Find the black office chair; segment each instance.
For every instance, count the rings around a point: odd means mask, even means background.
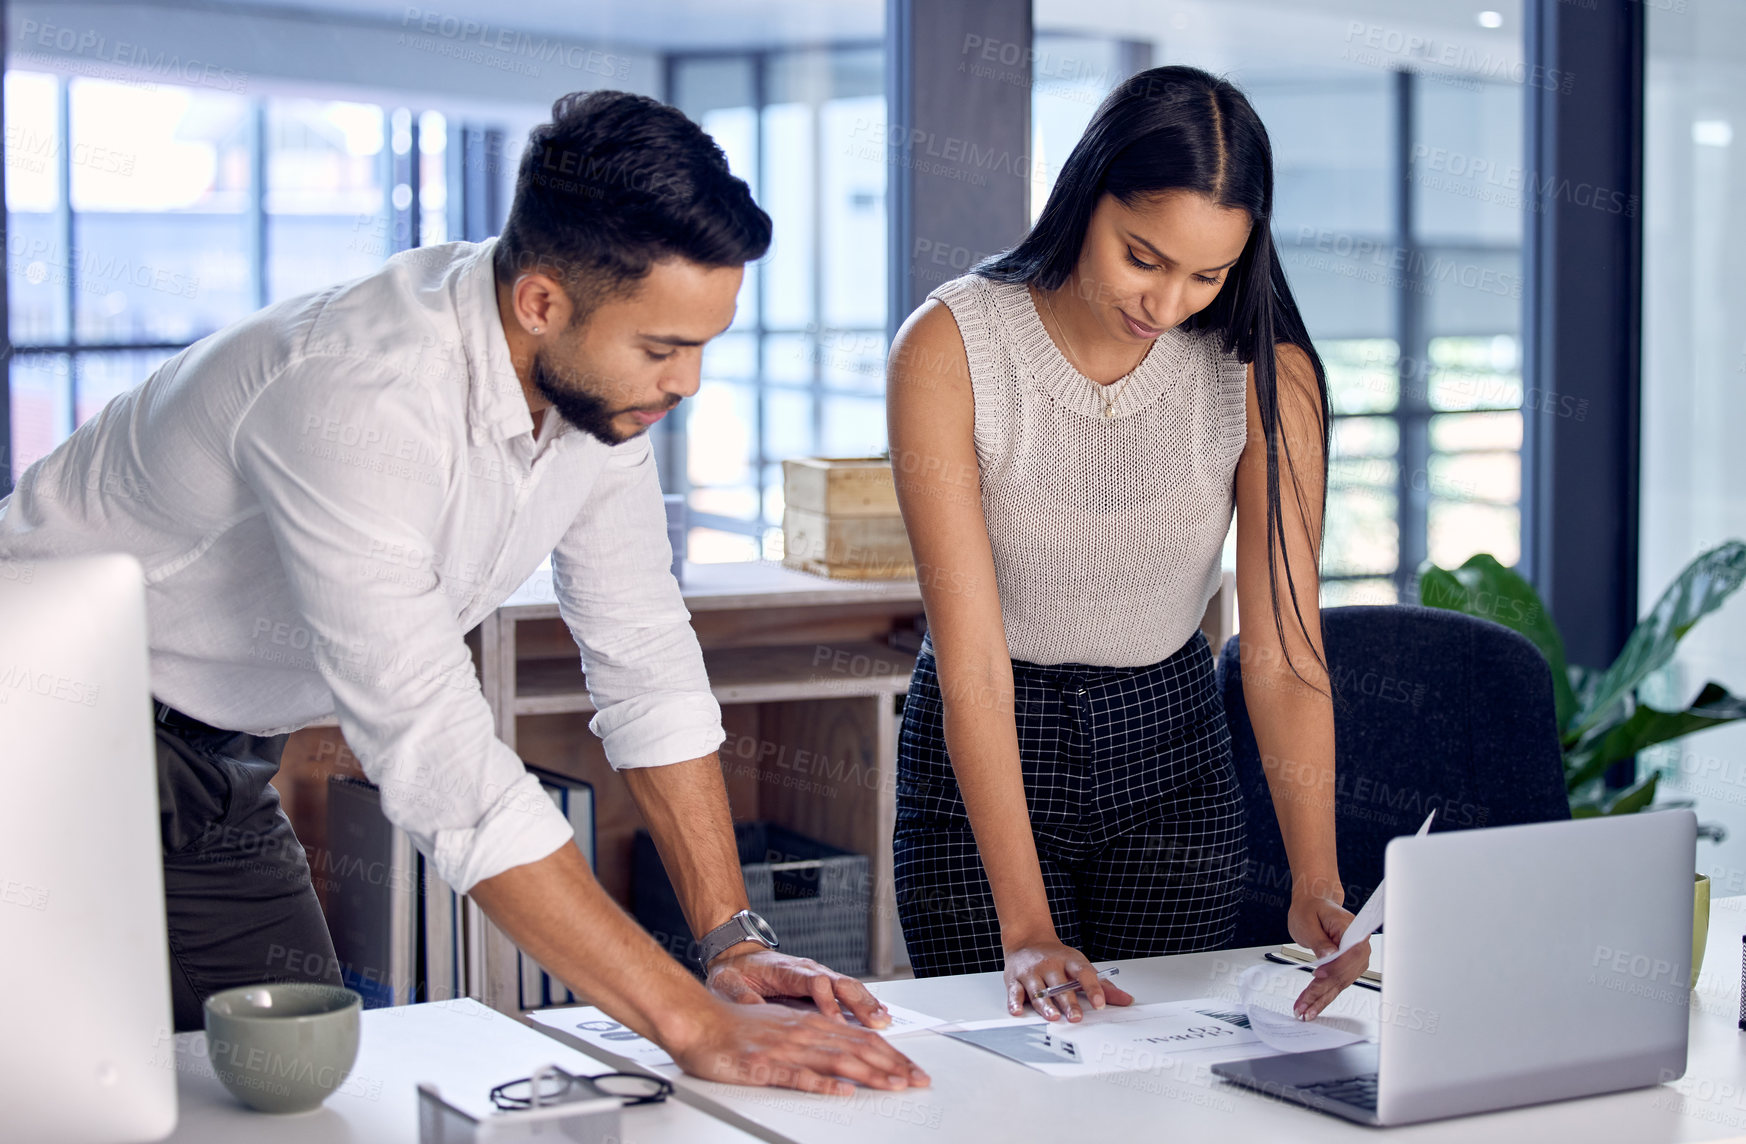
[[[1392,837],[1415,832],[1433,806],[1439,811],[1432,832],[1569,818],[1548,663],[1527,639],[1501,625],[1445,610],[1411,606],[1349,606],[1321,612],[1325,650],[1335,685],[1336,773],[1335,808],[1338,856],[1347,909],[1357,912],[1383,876],[1384,849]],[[1238,923],[1230,948],[1286,942],[1290,871],[1245,701],[1238,636],[1222,649],[1218,669],[1247,816],[1248,859]]]

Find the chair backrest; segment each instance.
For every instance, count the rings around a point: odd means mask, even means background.
[[[1501,625],[1453,612],[1415,606],[1349,606],[1321,611],[1324,646],[1334,684],[1336,753],[1335,811],[1338,855],[1347,909],[1357,912],[1382,877],[1384,850],[1390,838],[1414,832],[1433,808],[1438,811],[1433,831],[1569,818],[1548,664],[1531,642]],[[1248,859],[1234,948],[1285,942],[1290,871],[1243,691],[1240,635],[1224,644],[1218,670],[1247,817]]]

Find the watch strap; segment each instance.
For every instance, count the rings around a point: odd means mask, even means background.
[[[752,922],[750,910],[741,910],[721,925],[711,930],[699,940],[698,963],[706,969],[710,961],[730,947],[746,940],[758,942],[768,948],[777,948],[774,943],[765,939]]]

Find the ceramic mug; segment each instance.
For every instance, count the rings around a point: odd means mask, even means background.
[[[1693,942],[1691,985],[1695,989],[1704,959],[1710,912],[1711,882],[1708,876],[1700,874],[1696,876],[1694,895]]]
[[[257,984],[228,990],[209,996],[204,1005],[208,1055],[217,1076],[229,1091],[249,1107],[268,1113],[294,1113],[315,1110],[345,1081],[355,1061],[359,1043],[361,996],[352,990],[315,982]]]

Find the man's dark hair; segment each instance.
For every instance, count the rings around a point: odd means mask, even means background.
[[[520,162],[513,204],[493,257],[500,282],[536,270],[556,277],[574,304],[578,323],[602,299],[632,292],[654,262],[676,256],[711,267],[738,266],[763,256],[773,231],[769,217],[756,205],[745,182],[732,174],[720,145],[679,110],[645,96],[616,91],[566,94],[553,105],[552,121],[533,128]]]

